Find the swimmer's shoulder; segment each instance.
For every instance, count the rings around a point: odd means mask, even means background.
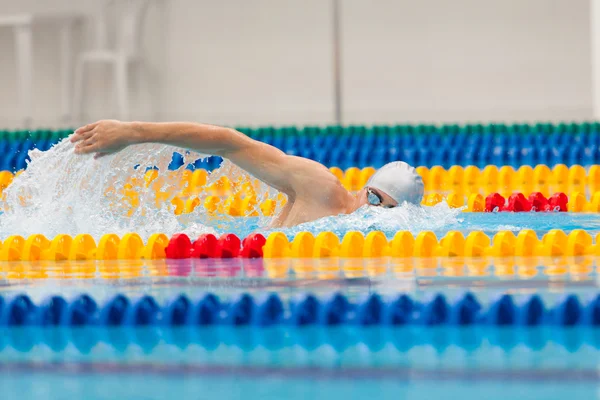
[[[346,209],[349,201],[351,201],[352,195],[342,184],[336,176],[332,174],[328,174],[323,180],[310,186],[311,196],[314,200],[318,200],[321,204],[321,206],[326,206],[334,210]]]
[[[352,195],[346,190],[338,178],[325,166],[313,160],[295,156],[292,156],[293,163],[297,180],[295,191],[293,195],[294,199],[304,204],[312,204],[319,203],[320,206],[327,206],[327,208],[340,209],[345,208],[347,203]]]
[[[343,186],[339,179],[325,166],[313,160],[307,160],[306,167],[311,169],[311,174],[304,175],[303,183],[303,189],[310,191],[327,192],[331,194],[336,194],[347,193],[347,190]]]

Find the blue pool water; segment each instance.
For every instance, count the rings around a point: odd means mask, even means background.
[[[169,398],[220,399],[328,399],[340,396],[351,399],[364,398],[368,396],[385,399],[477,398],[496,399],[529,399],[533,398],[554,399],[566,398],[589,399],[598,397],[597,375],[594,368],[582,371],[580,375],[571,373],[572,378],[566,377],[565,372],[572,371],[568,366],[551,371],[541,378],[516,370],[507,373],[467,374],[457,376],[450,371],[431,373],[403,368],[399,368],[395,374],[383,374],[384,378],[354,374],[323,374],[318,368],[309,368],[308,376],[291,376],[259,368],[250,373],[234,371],[230,373],[210,372],[199,374],[178,371],[150,373],[138,371],[130,372],[118,368],[112,373],[101,371],[77,371],[77,368],[61,367],[56,372],[23,374],[3,373],[0,379],[6,398],[32,399],[47,398],[124,399],[162,399]]]
[[[161,399],[170,397],[208,399],[279,399],[330,398],[334,396],[425,399],[437,398],[492,399],[563,399],[567,396],[587,399],[600,397],[600,376],[597,367],[600,357],[600,332],[592,328],[539,327],[479,327],[462,329],[442,326],[405,329],[367,328],[283,328],[167,329],[45,328],[0,328],[0,382],[3,398],[34,399],[42,398],[87,399]],[[417,259],[407,262],[400,271],[391,259],[356,260],[340,259],[316,260],[189,260],[34,263],[6,263],[0,266],[0,294],[6,298],[25,293],[37,304],[57,293],[68,299],[85,292],[101,303],[120,293],[132,298],[151,295],[161,304],[183,293],[194,299],[209,291],[226,300],[247,292],[258,297],[272,291],[287,299],[308,292],[325,298],[336,291],[356,300],[374,292],[389,297],[401,291],[416,299],[427,299],[440,292],[451,299],[470,291],[483,305],[508,292],[518,301],[536,293],[549,305],[563,300],[566,293],[574,293],[583,301],[599,293],[595,260],[576,259],[457,261],[439,260],[433,265],[424,265]],[[512,214],[460,214],[470,226],[490,232],[499,224],[536,229],[540,234],[549,229],[585,227],[596,234],[597,216],[568,214],[534,215]]]
[[[512,332],[514,328],[481,333],[483,340],[473,341],[471,331],[456,332],[450,329],[427,328],[421,332],[412,332],[412,336],[426,337],[419,343],[410,340],[406,332],[392,332],[377,346],[371,346],[363,339],[381,332],[367,331],[360,334],[364,341],[340,347],[340,337],[333,335],[331,341],[312,348],[301,343],[281,348],[264,345],[263,337],[271,338],[272,330],[255,331],[241,330],[236,342],[223,341],[212,347],[200,338],[208,334],[200,330],[195,342],[180,344],[170,336],[161,338],[151,349],[135,343],[120,349],[100,342],[90,348],[85,346],[85,339],[94,334],[86,331],[71,333],[73,341],[61,350],[52,350],[46,345],[6,347],[0,352],[0,380],[4,398],[33,399],[43,398],[130,399],[159,399],[168,397],[210,399],[215,398],[231,399],[328,398],[339,395],[357,399],[372,396],[384,398],[452,398],[456,395],[466,399],[490,398],[495,399],[515,398],[520,399],[534,398],[559,399],[571,396],[578,398],[597,398],[599,374],[597,368],[600,353],[597,339],[593,333],[574,330],[548,335],[551,339],[536,341],[537,330]],[[4,337],[12,335],[15,342],[22,342],[31,332],[2,333]],[[142,338],[145,332],[136,332]]]

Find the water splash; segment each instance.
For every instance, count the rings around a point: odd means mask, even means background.
[[[390,209],[365,206],[350,214],[327,217],[314,221],[302,224],[292,228],[284,229],[285,234],[292,237],[299,232],[306,231],[316,234],[323,231],[331,231],[340,237],[350,231],[359,231],[366,235],[372,231],[383,231],[390,239],[397,231],[409,231],[415,234],[427,230],[437,232],[446,231],[449,226],[459,225],[462,221],[458,217],[461,213],[460,209],[450,208],[444,201],[432,207],[424,207],[405,203],[404,205]]]
[[[22,172],[4,192],[3,212],[0,216],[0,239],[16,234],[27,236],[40,233],[50,238],[60,234],[74,235],[87,232],[97,239],[108,232],[122,235],[128,232],[136,232],[145,240],[153,233],[160,232],[170,235],[181,232],[196,238],[199,234],[233,232],[242,237],[254,231],[268,233],[267,228],[271,217],[235,218],[224,214],[208,215],[200,205],[192,214],[175,215],[171,200],[181,189],[184,167],[174,171],[167,171],[174,151],[184,155],[184,165],[207,156],[164,145],[150,144],[132,146],[116,154],[94,160],[92,156],[78,156],[73,153],[74,146],[67,138],[45,152],[34,150],[29,153],[31,159],[26,170]],[[392,237],[399,229],[417,233],[426,229],[438,232],[461,225],[460,210],[451,208],[443,202],[433,207],[406,205],[392,209],[364,207],[351,214],[327,217],[284,230],[290,237],[303,230],[317,234],[322,231],[332,231],[341,236],[349,231],[369,232],[377,229]],[[259,182],[227,160],[218,169],[209,175],[207,186],[226,176],[232,181],[252,182],[258,204],[268,198],[275,198],[278,192]],[[149,184],[144,179],[147,168],[157,168],[160,172],[159,178]]]
[[[170,202],[177,192],[184,173],[184,167],[174,171],[167,171],[174,151],[184,155],[184,165],[207,156],[164,145],[150,144],[132,146],[119,153],[94,160],[91,155],[81,156],[73,154],[74,145],[65,139],[47,151],[31,150],[27,169],[17,176],[3,194],[3,212],[0,216],[0,235],[2,239],[15,234],[26,236],[40,233],[50,238],[60,233],[74,235],[87,232],[97,239],[103,234],[114,233],[121,235],[128,232],[137,232],[145,239],[153,233],[162,232],[168,235],[183,231],[191,232],[195,235],[203,233],[217,233],[213,226],[232,218],[225,216],[212,220],[199,206],[193,214],[177,216],[173,213],[174,207]],[[223,174],[242,179],[245,174],[226,161],[220,170],[210,175],[207,184],[213,183]],[[160,178],[147,185],[143,178],[148,167],[160,170]],[[261,199],[268,195],[268,188],[260,184],[256,189]],[[129,196],[125,194],[129,187]]]
[[[594,236],[600,234],[600,214],[594,213],[565,213],[561,212],[539,213],[462,213],[460,209],[451,208],[443,201],[433,207],[406,205],[391,209],[383,209],[375,207],[364,207],[351,214],[325,218],[297,226],[283,231],[290,238],[302,231],[309,231],[315,235],[322,231],[331,230],[340,238],[350,231],[359,231],[365,235],[372,231],[377,230],[381,231],[390,239],[399,231],[410,231],[414,236],[422,231],[433,231],[439,239],[451,231],[460,231],[466,236],[473,231],[481,231],[491,237],[498,232],[508,230],[516,234],[522,229],[533,229],[540,237],[552,229],[561,229],[568,233],[575,229],[583,229]]]
[[[156,165],[160,168],[167,168],[173,151],[165,146],[148,145],[136,146],[119,153],[95,161],[92,156],[78,156],[73,153],[73,144],[66,138],[47,152],[32,150],[29,154],[31,160],[28,164],[28,168],[15,178],[13,182],[4,192],[3,214],[0,218],[0,234],[3,238],[11,234],[29,235],[39,233],[52,237],[60,233],[72,234],[89,233],[96,237],[108,232],[123,233],[144,227],[143,231],[152,230],[152,224],[160,224],[163,229],[177,229],[177,220],[163,207],[156,209],[152,219],[145,218],[149,207],[133,207],[132,199],[124,195],[122,190],[131,177],[142,181],[146,166]],[[150,191],[139,193],[139,202],[143,205]]]

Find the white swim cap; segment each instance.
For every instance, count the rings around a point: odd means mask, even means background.
[[[404,162],[399,161],[389,163],[378,169],[374,175],[367,182],[366,186],[375,188],[384,192],[395,200],[399,204],[406,202],[417,204],[421,203],[424,191],[424,185],[421,177],[414,168]]]

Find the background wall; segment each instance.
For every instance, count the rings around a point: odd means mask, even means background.
[[[592,119],[589,0],[420,0],[342,0],[342,47],[343,113],[345,123],[389,123],[405,121],[565,120]],[[133,118],[163,120],[180,119],[231,124],[326,124],[334,121],[334,89],[332,50],[332,10],[330,1],[320,0],[154,0],[145,25],[144,53],[150,68],[150,78],[141,92],[132,86]],[[35,125],[58,126],[66,124],[59,120],[58,39],[55,27],[41,27],[35,30]],[[16,96],[13,40],[10,30],[0,29],[0,126],[17,127],[20,123]],[[20,0],[0,0],[0,14],[36,11],[66,11],[93,14],[95,0]],[[90,94],[85,119],[114,117],[111,94],[111,74],[101,69],[92,71],[87,88]],[[87,44],[85,23],[76,38],[78,50]]]

